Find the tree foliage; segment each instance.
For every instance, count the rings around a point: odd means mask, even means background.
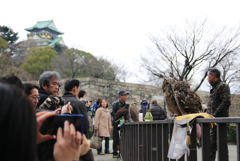
[[[45,71],[50,70],[54,70],[54,66],[52,64],[52,60],[57,54],[57,52],[49,47],[40,48],[36,48],[32,47],[27,52],[30,56],[26,58],[24,62],[21,66],[26,72],[32,75],[34,79],[38,79],[41,74]]]
[[[13,31],[10,27],[4,26],[0,26],[0,37],[1,37],[9,43],[12,44],[17,41],[19,37],[18,38],[18,34],[17,32],[13,32]]]
[[[68,78],[85,77],[90,77],[103,79],[110,80],[119,80],[123,78],[124,78],[125,81],[125,75],[127,74],[127,70],[121,66],[116,64],[116,62],[114,63],[102,57],[95,57],[90,53],[80,50],[72,48],[71,49],[67,49],[65,50],[63,55],[61,54],[57,56],[54,60],[54,65],[56,69],[60,73],[62,77]]]
[[[175,28],[168,30],[163,30],[161,37],[155,36],[151,36],[150,38],[155,47],[145,56],[141,56],[141,61],[140,65],[152,75],[158,78],[169,77],[174,77],[180,80],[192,81],[194,76],[199,76],[194,78],[198,81],[194,83],[196,92],[202,84],[205,79],[207,75],[206,69],[210,67],[215,67],[226,57],[230,55],[235,54],[239,51],[240,45],[238,40],[240,35],[240,30],[236,28],[236,30],[224,28],[220,30],[212,29],[207,29],[207,20],[201,22],[196,21],[192,23],[187,22],[183,31],[181,28]]]
[[[60,54],[64,53],[64,52],[68,47],[65,45],[59,44],[61,43],[56,43],[53,49],[57,51],[59,55]]]
[[[85,76],[83,72],[83,69],[85,65],[89,65],[90,66],[92,64],[87,64],[86,60],[89,59],[94,59],[94,56],[91,54],[78,49],[70,48],[72,49],[67,49],[65,50],[63,55],[58,55],[54,62],[55,65],[57,69],[64,77],[68,78],[72,78]]]
[[[5,53],[8,45],[7,41],[5,41],[1,36],[0,38],[0,54],[1,54]]]

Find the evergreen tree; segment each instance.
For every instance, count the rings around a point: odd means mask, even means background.
[[[18,34],[17,32],[13,32],[13,31],[10,27],[4,26],[0,26],[0,37],[1,37],[9,43],[12,44],[17,41],[19,37],[18,38]]]

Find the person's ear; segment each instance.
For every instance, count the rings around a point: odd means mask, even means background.
[[[45,91],[47,89],[47,85],[46,85],[42,83],[42,87]]]
[[[76,86],[71,90],[74,92],[76,92],[77,88],[76,90]]]

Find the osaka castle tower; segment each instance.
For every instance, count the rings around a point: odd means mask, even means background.
[[[51,47],[54,47],[56,43],[61,43],[59,44],[65,45],[65,44],[62,37],[63,32],[59,31],[56,27],[52,19],[47,21],[38,21],[34,26],[27,28],[25,28],[25,30],[30,32],[31,33],[27,34],[28,42],[32,42],[37,43],[33,46],[45,46],[47,45]]]

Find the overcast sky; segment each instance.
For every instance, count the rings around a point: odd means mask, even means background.
[[[39,21],[49,20],[53,19],[58,30],[64,32],[63,39],[67,46],[77,48],[89,52],[95,56],[103,56],[110,59],[114,59],[129,66],[131,71],[135,71],[138,69],[137,62],[138,55],[147,53],[147,46],[151,45],[149,38],[149,33],[157,34],[160,28],[168,26],[175,26],[182,25],[186,19],[191,20],[201,19],[207,17],[211,19],[211,21],[220,25],[235,26],[239,24],[240,20],[240,16],[239,1],[227,1],[203,0],[199,1],[189,0],[177,0],[173,1],[169,0],[158,0],[154,1],[148,0],[143,1],[139,0],[123,0],[119,1],[113,0],[98,0],[94,1],[90,0],[71,0],[67,1],[43,0],[39,1],[29,0],[17,0],[13,1],[10,0],[1,2],[0,17],[0,25],[6,25],[11,27],[14,31],[19,33],[19,40],[27,40],[27,33],[23,28],[31,27]],[[129,82],[137,82],[136,78],[130,78]]]

